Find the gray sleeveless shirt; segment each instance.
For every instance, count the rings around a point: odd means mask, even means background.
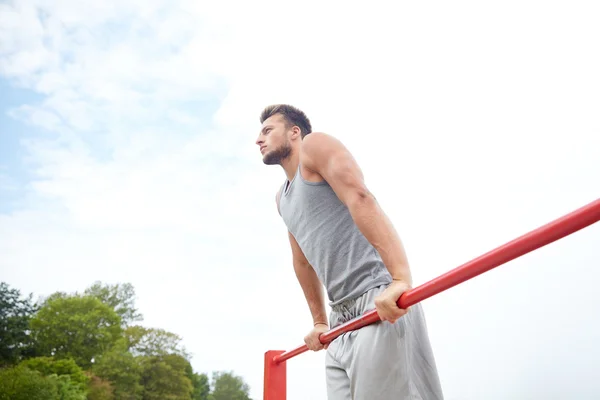
[[[340,200],[327,182],[309,182],[302,177],[299,166],[295,176],[291,182],[285,181],[281,188],[279,199],[279,212],[289,231],[294,237],[325,288],[332,307],[345,300],[357,297],[370,289],[393,281],[378,252],[363,235],[354,222],[348,209]]]

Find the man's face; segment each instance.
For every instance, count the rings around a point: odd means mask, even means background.
[[[292,132],[290,128],[288,127],[284,118],[280,115],[276,114],[267,119],[263,122],[261,131],[255,143],[260,147],[260,151],[263,157],[263,162],[268,165],[279,164],[289,156],[292,150],[291,143],[289,136]]]

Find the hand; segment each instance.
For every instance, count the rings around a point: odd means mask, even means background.
[[[377,312],[381,320],[393,323],[398,319],[407,313],[410,307],[406,309],[402,309],[398,307],[397,302],[401,295],[406,291],[411,289],[410,285],[406,282],[394,280],[374,301]]]
[[[320,342],[319,337],[322,333],[326,332],[330,329],[327,324],[321,324],[317,323],[314,327],[309,333],[309,334],[305,336],[304,340],[308,348],[313,351],[318,351],[322,349],[327,349],[329,344],[324,345]]]

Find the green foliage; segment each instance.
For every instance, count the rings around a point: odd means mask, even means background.
[[[144,389],[140,382],[142,375],[142,367],[140,362],[128,349],[126,338],[120,338],[110,350],[99,356],[93,367],[93,372],[99,377],[111,382],[115,399],[120,400],[141,400]]]
[[[133,354],[150,357],[155,356],[162,356],[168,354],[178,354],[189,359],[189,355],[181,344],[182,338],[175,334],[161,329],[147,328],[140,326],[131,326],[126,329],[125,334],[129,342],[129,349]]]
[[[48,300],[44,305],[30,321],[30,327],[40,355],[53,355],[57,358],[73,358],[82,368],[89,368],[94,357],[98,356],[111,347],[121,334],[120,318],[111,308],[93,296],[75,296],[59,297]]]
[[[71,360],[60,360],[56,361],[48,357],[41,357],[27,360],[12,368],[3,370],[0,375],[0,399],[30,399],[73,400],[86,400],[87,383],[88,379],[80,368]]]
[[[23,366],[14,367],[0,370],[0,400],[55,400],[59,399],[57,386],[55,381],[44,376],[40,373],[29,369]]]
[[[32,342],[28,332],[30,318],[37,309],[32,300],[31,294],[25,298],[21,298],[21,294],[19,290],[10,288],[5,282],[0,282],[0,365],[8,365],[16,363],[23,357],[31,353],[32,349]]]
[[[144,387],[143,400],[161,400],[167,398],[171,400],[190,400],[193,389],[192,383],[186,375],[185,369],[181,367],[183,363],[182,358],[177,355],[169,355],[165,356],[143,357],[143,365],[142,384]]]
[[[94,284],[85,290],[84,294],[96,297],[115,311],[120,316],[123,326],[128,326],[133,322],[142,320],[142,316],[135,307],[135,291],[133,287],[130,283],[110,285],[104,285],[100,282],[95,282]]]
[[[57,389],[57,399],[64,400],[86,400],[86,388],[82,388],[76,383],[72,381],[69,375],[62,375],[58,376],[54,374],[47,376],[54,384]]]
[[[213,392],[209,395],[209,400],[251,400],[249,396],[249,388],[242,378],[233,374],[233,372],[215,372],[213,375]]]
[[[199,374],[194,372],[192,368],[191,364],[188,363],[186,367],[186,375],[190,380],[192,384],[193,389],[191,397],[192,400],[209,400],[210,388],[209,380],[207,374]]]
[[[53,375],[62,376],[68,376],[70,384],[75,387],[81,392],[85,392],[89,380],[82,369],[71,359],[64,359],[56,360],[51,357],[36,357],[23,361],[20,365],[39,372],[45,376]]]
[[[207,375],[194,372],[189,355],[183,346],[181,336],[163,329],[130,325],[141,317],[134,304],[135,293],[132,284],[105,285],[97,281],[82,293],[56,292],[47,297],[38,305],[34,305],[30,297],[22,300],[19,292],[2,283],[0,287],[0,363],[7,367],[0,370],[0,400],[248,400],[248,385],[239,377],[230,372],[214,374],[211,386]]]

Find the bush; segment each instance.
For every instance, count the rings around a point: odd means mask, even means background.
[[[53,375],[69,377],[69,385],[77,387],[78,390],[84,393],[87,387],[89,378],[85,374],[83,370],[71,359],[62,359],[56,360],[51,357],[37,357],[26,360],[20,363],[20,365],[39,372],[45,376]]]
[[[44,377],[40,372],[32,370],[23,366],[14,367],[0,370],[0,400],[60,400],[58,389],[55,381],[47,377]]]

